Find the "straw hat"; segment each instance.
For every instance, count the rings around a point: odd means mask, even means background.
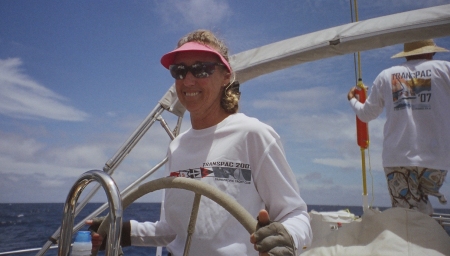
[[[392,56],[391,58],[396,58],[410,56],[423,54],[439,52],[448,52],[448,50],[444,48],[436,46],[436,45],[432,39],[428,39],[430,40],[425,40],[406,43],[404,45],[404,51]]]

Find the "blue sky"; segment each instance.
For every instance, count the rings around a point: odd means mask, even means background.
[[[180,37],[195,29],[204,28],[212,30],[227,43],[232,54],[296,36],[344,24],[351,21],[349,0],[263,1],[176,0],[157,1],[45,1],[1,0],[0,6],[0,202],[64,202],[70,187],[81,174],[92,169],[101,169],[155,106],[174,80],[159,62],[161,56],[174,48]],[[308,204],[349,205],[361,205],[361,156],[355,138],[355,117],[346,100],[346,94],[355,81],[353,55],[345,55],[304,64],[259,77],[242,84],[241,111],[273,126],[282,137],[288,159],[299,183],[302,196]],[[155,124],[114,173],[113,177],[121,190],[161,160],[165,155],[169,139],[159,124]],[[385,119],[383,115],[369,124],[371,142],[367,170],[368,186],[371,200],[373,187],[373,206],[389,206],[389,199],[381,161],[382,127]],[[449,0],[398,1],[378,0],[359,0],[358,4],[360,20],[438,5],[449,4]],[[369,87],[380,70],[404,61],[389,57],[403,49],[401,44],[361,53],[363,82]],[[450,50],[450,36],[434,40],[439,45]],[[158,201],[162,196],[158,193],[145,197],[145,201]],[[450,198],[450,183],[446,181],[441,191]],[[434,57],[450,61],[450,54],[440,53]],[[437,200],[432,199],[433,206],[448,209],[450,205],[440,206]],[[165,117],[173,129],[175,119],[169,115]],[[162,177],[161,169],[152,178]],[[182,129],[189,128],[189,122],[184,122]],[[103,200],[101,192],[97,199]]]

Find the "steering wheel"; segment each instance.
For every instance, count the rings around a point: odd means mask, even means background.
[[[195,193],[195,196],[188,229],[188,235],[184,250],[184,255],[188,255],[190,244],[191,235],[193,234],[201,197],[203,195],[214,201],[225,209],[240,222],[241,225],[251,234],[255,232],[257,223],[256,219],[248,213],[248,211],[227,194],[212,186],[203,182],[189,178],[179,177],[165,177],[150,181],[139,186],[131,191],[122,198],[123,210],[136,200],[147,194],[161,189],[172,188],[183,189],[191,191]],[[109,227],[109,219],[107,216],[101,224],[97,232],[103,237],[106,237]]]

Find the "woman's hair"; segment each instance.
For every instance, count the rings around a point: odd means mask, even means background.
[[[229,62],[228,49],[224,42],[217,38],[211,31],[207,30],[196,30],[181,38],[178,42],[177,48],[189,42],[195,42],[204,44],[209,46],[213,48],[219,52],[225,59],[225,60]],[[231,80],[228,85],[225,87],[223,95],[221,99],[221,107],[228,113],[233,114],[238,111],[238,105],[240,97],[239,87],[239,83],[234,82],[234,78],[232,82]]]

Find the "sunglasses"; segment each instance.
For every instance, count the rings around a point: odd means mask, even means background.
[[[181,80],[185,78],[189,70],[195,78],[204,78],[208,77],[213,74],[215,70],[215,66],[224,66],[224,64],[216,62],[197,62],[190,66],[188,66],[184,64],[174,64],[169,66],[169,69],[172,76],[174,78],[177,80]]]

